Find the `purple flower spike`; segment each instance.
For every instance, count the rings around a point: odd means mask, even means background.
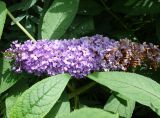
[[[67,73],[71,74],[74,78],[83,78],[89,74],[93,71],[99,71],[122,70],[126,70],[130,67],[135,67],[141,65],[149,65],[149,67],[155,68],[159,67],[160,57],[160,49],[156,46],[152,44],[147,45],[146,43],[141,44],[135,43],[131,41],[126,39],[118,41],[113,40],[108,38],[101,35],[97,35],[90,37],[83,37],[79,39],[59,40],[39,40],[34,43],[30,40],[26,41],[22,44],[17,41],[14,41],[11,46],[12,47],[5,51],[13,54],[15,62],[12,68],[17,72],[25,71],[29,73],[32,73],[39,76],[43,74],[54,75],[63,73]]]
[[[13,69],[19,72],[24,70],[25,71],[29,73],[32,73],[39,76],[43,74],[52,75],[54,75],[62,73],[68,73],[75,77],[76,78],[83,78],[83,77],[88,75],[92,71],[97,71],[107,67],[110,69],[114,68],[114,67],[103,65],[102,63],[104,60],[104,55],[109,51],[112,49],[117,47],[117,42],[113,40],[109,40],[109,38],[108,37],[104,37],[100,35],[96,35],[92,37],[83,37],[79,39],[65,40],[38,40],[38,41],[34,43],[30,40],[26,41],[22,44],[21,44],[16,41],[12,43],[11,48],[6,51],[14,52],[15,56],[15,61]]]

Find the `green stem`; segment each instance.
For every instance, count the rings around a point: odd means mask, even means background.
[[[78,109],[79,105],[79,96],[74,96],[74,109]],[[76,89],[74,88],[68,83],[67,86],[69,90],[73,93]]]
[[[16,21],[15,17],[11,14],[9,10],[7,10],[7,13],[9,16],[13,21],[25,34],[34,42],[36,42],[36,41],[26,29],[17,21]]]
[[[73,93],[69,94],[69,99],[70,99],[84,92],[92,87],[97,83],[93,81],[93,82],[90,83],[74,91]]]
[[[75,96],[74,99],[74,109],[78,109],[79,107],[79,96]]]

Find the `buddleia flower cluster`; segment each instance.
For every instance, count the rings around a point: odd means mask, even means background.
[[[118,41],[116,41],[107,37],[103,37],[102,35],[96,35],[91,37],[83,37],[79,39],[75,39],[53,40],[38,40],[35,42],[28,40],[23,43],[19,43],[18,41],[14,41],[11,45],[11,47],[5,51],[11,53],[14,60],[13,69],[17,72],[25,71],[39,76],[44,75],[54,75],[63,73],[67,73],[71,74],[74,78],[83,78],[92,72],[97,71],[125,70],[129,67],[134,67],[138,65],[144,65],[149,62],[150,66],[156,68],[159,66],[160,56],[160,51],[158,47],[151,44],[147,45],[146,43],[142,44],[134,43],[129,40],[125,39]]]
[[[118,48],[113,49],[110,51],[106,53],[105,58],[107,62],[113,63],[113,60],[115,60],[114,64],[112,65],[120,66],[122,70],[126,70],[130,67],[134,67],[141,66],[151,69],[155,69],[156,70],[160,65],[160,50],[158,46],[151,44],[153,43],[145,44],[147,43],[139,44],[141,43],[132,42],[131,40],[125,39],[121,39],[118,44],[117,47]],[[119,56],[120,55],[122,56]]]

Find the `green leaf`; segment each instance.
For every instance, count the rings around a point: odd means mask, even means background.
[[[127,98],[124,96],[120,94],[114,95],[115,94],[111,95],[106,104],[104,107],[104,110],[114,113],[118,113],[119,115],[120,116],[124,118],[131,118],[132,116],[133,111],[135,107],[135,102],[132,100],[128,98]]]
[[[32,7],[37,1],[38,0],[24,0],[22,3],[23,7],[22,10],[24,10],[24,11]]]
[[[20,97],[22,93],[23,91],[24,93],[24,89],[25,90],[29,87],[27,81],[27,79],[22,79],[19,81],[9,90],[8,95],[8,96],[5,101],[6,108],[7,118],[11,118],[9,116],[11,110],[15,104],[17,99],[19,98],[17,97]]]
[[[3,116],[3,117],[1,118],[5,117],[4,118],[6,118],[5,115],[6,117],[6,111],[5,104],[5,100],[7,96],[7,93],[3,93],[5,94],[1,94],[0,97],[0,117]]]
[[[29,31],[32,36],[35,37],[36,28],[35,23],[34,24],[31,20],[31,17],[27,16],[25,22],[25,27],[27,30],[28,31]]]
[[[17,2],[8,8],[10,12],[14,12],[18,10],[20,10],[24,11],[30,8],[36,4],[37,0],[24,0],[21,2]]]
[[[63,115],[69,115],[70,113],[70,105],[66,91],[64,91],[64,92],[61,96],[60,98],[50,111],[45,117],[46,118],[58,118]]]
[[[128,1],[124,4],[129,6],[134,4],[138,1],[140,0],[126,0]]]
[[[94,31],[94,24],[93,17],[81,16],[80,16],[76,18],[75,19],[68,30],[66,32],[63,37],[66,38],[77,38],[85,35],[90,33]]]
[[[43,8],[40,14],[40,17],[38,27],[38,37],[39,39],[42,38],[41,33],[42,33],[41,29],[43,24],[43,20],[44,16],[48,9],[50,4],[49,5],[50,1],[51,0],[45,0]]]
[[[148,14],[156,14],[160,13],[160,3],[156,2],[155,2],[152,0],[136,0],[135,2],[131,1],[133,2],[127,2],[126,4],[126,1],[122,1],[114,2],[115,3],[111,6],[114,11],[126,14],[129,16],[141,15]]]
[[[65,32],[72,22],[77,12],[79,1],[80,0],[55,0],[51,6],[46,13],[43,20],[42,29],[41,27],[42,32],[41,34],[43,39],[49,39],[60,38]]]
[[[21,15],[15,18],[17,22],[19,22],[25,18],[26,16],[26,14],[21,14]],[[13,21],[12,20],[11,25],[14,25],[16,23]]]
[[[46,78],[47,79],[42,80],[34,85],[23,93],[18,99],[15,105],[11,111],[10,117],[13,118],[24,118],[22,117],[29,118],[42,118],[49,112],[61,95],[71,76],[67,74],[61,74],[54,76]]]
[[[12,86],[21,78],[22,78],[22,75],[21,74],[17,74],[12,71],[11,68],[11,64],[10,66],[11,60],[3,58],[0,58],[0,94],[2,93],[8,89]]]
[[[117,92],[127,97],[144,105],[148,106],[159,115],[160,115],[160,85],[156,82],[151,79],[144,76],[132,73],[122,72],[99,72],[91,74],[88,77],[93,80]]]
[[[78,13],[84,15],[92,15],[92,16],[100,14],[104,9],[103,8],[99,3],[93,0],[81,0],[79,6]]]
[[[0,1],[0,40],[3,32],[3,28],[5,23],[7,13],[6,4],[4,2]]]
[[[13,5],[8,7],[8,9],[10,12],[14,12],[18,10],[22,10],[24,5],[23,2],[18,2],[14,4]]]
[[[105,110],[94,108],[83,108],[79,110],[75,110],[74,112],[71,112],[71,114],[67,116],[59,117],[62,118],[90,118],[88,117],[93,118],[119,118],[118,115],[119,114],[114,114],[107,112],[103,111]]]

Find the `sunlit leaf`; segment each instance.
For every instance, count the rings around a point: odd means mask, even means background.
[[[8,95],[8,96],[5,101],[6,109],[7,118],[12,118],[10,117],[9,116],[10,112],[14,105],[15,105],[16,101],[24,91],[25,90],[29,87],[27,81],[27,79],[22,79],[19,81],[9,90]]]
[[[110,96],[107,102],[104,107],[104,110],[114,113],[118,113],[119,115],[120,116],[126,118],[131,118],[133,111],[135,107],[135,103],[134,101],[130,99],[125,97],[126,96],[122,96],[121,94],[114,94]]]
[[[43,19],[43,22],[41,30],[42,31],[41,34],[43,39],[51,39],[60,38],[65,32],[72,22],[77,12],[79,1],[80,0],[55,0],[52,4],[51,6],[46,13]]]
[[[64,91],[60,98],[50,111],[45,117],[46,118],[59,118],[61,116],[70,114],[70,104],[66,91]]]
[[[159,115],[160,115],[160,85],[156,82],[151,79],[144,76],[132,73],[120,72],[99,72],[91,74],[88,77],[93,80],[123,95],[127,97],[144,105],[148,106]]]
[[[71,114],[67,116],[63,116],[59,118],[65,118],[63,117],[68,118],[90,118],[88,117],[93,118],[119,118],[118,115],[119,114],[113,114],[105,111],[101,109],[93,108],[83,108],[79,110],[75,110],[74,112],[71,112]]]
[[[6,4],[4,2],[0,1],[0,40],[2,35],[4,25],[6,18],[7,13]]]
[[[12,109],[11,110],[10,117],[13,118],[21,118],[25,117],[26,118],[43,118],[51,109],[55,104],[61,95],[70,78],[70,75],[66,74],[62,74],[58,75],[52,76],[40,81],[35,84],[30,88],[25,91],[18,99],[16,103]]]

